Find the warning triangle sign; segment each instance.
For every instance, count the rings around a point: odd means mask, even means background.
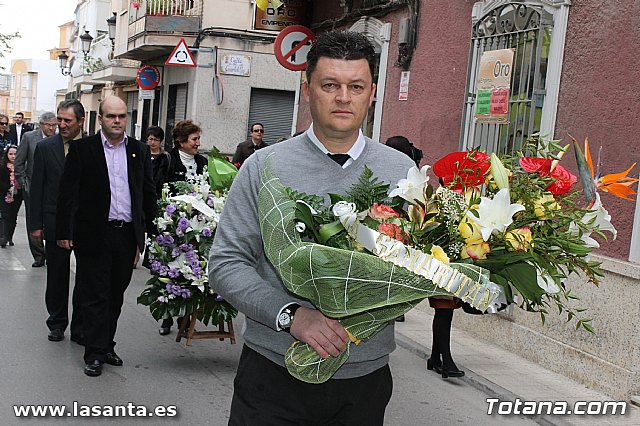
[[[180,41],[164,64],[166,65],[177,66],[195,67],[197,66],[194,58],[187,45],[185,40],[181,39]]]

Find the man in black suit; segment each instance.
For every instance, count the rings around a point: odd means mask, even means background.
[[[256,122],[251,125],[250,130],[250,137],[245,141],[238,145],[232,160],[233,164],[241,166],[247,158],[257,150],[259,150],[270,145],[263,140],[265,130],[262,123]]]
[[[61,248],[75,250],[78,270],[81,277],[83,326],[85,336],[84,373],[89,376],[100,376],[104,362],[120,367],[124,362],[114,351],[117,324],[123,303],[124,293],[131,279],[136,252],[144,250],[145,232],[151,229],[155,211],[155,191],[150,153],[147,145],[126,135],[127,107],[123,100],[110,95],[101,102],[98,117],[102,129],[97,134],[71,143],[61,182],[57,210],[57,243]],[[78,206],[73,217],[67,214],[74,206]]]
[[[54,136],[57,125],[56,115],[52,112],[45,112],[39,117],[40,128],[26,133],[22,138],[22,142],[18,148],[15,161],[15,178],[21,186],[23,190],[23,198],[25,203],[27,230],[30,250],[34,259],[32,267],[41,267],[45,265],[45,248],[42,239],[35,239],[31,237],[30,207],[30,191],[33,172],[35,148],[40,141],[48,137]]]
[[[11,138],[16,141],[16,145],[19,145],[24,134],[29,131],[33,130],[33,125],[29,123],[24,123],[24,115],[21,111],[14,114],[14,124],[10,125],[10,130]]]
[[[82,129],[84,122],[85,110],[78,100],[65,100],[59,104],[57,111],[59,134],[44,139],[36,144],[33,163],[33,173],[29,189],[30,204],[29,219],[32,237],[39,245],[44,238],[46,242],[47,282],[45,296],[45,303],[49,316],[46,322],[49,329],[48,340],[57,342],[64,339],[64,331],[69,323],[68,316],[69,283],[70,275],[70,251],[58,247],[56,243],[56,212],[58,193],[66,155],[70,141],[82,138]],[[73,311],[71,323],[71,340],[82,343],[82,335],[79,303],[78,274],[76,272],[76,283],[73,293]],[[71,209],[65,213],[71,215]]]

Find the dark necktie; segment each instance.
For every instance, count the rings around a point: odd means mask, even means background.
[[[351,158],[348,154],[336,154],[328,153],[327,155],[333,160],[342,166]]]

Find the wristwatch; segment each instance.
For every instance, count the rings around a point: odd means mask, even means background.
[[[293,303],[283,308],[278,317],[278,326],[284,331],[289,332],[291,326],[294,319],[294,315],[297,309],[300,308],[300,304]]]

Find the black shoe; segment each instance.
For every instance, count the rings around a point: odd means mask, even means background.
[[[438,374],[442,374],[442,363],[439,359],[433,360],[432,358],[428,358],[430,359],[427,359],[427,370],[433,371]]]
[[[96,377],[101,375],[103,367],[103,363],[97,360],[94,360],[94,361],[85,365],[84,370],[84,374],[91,377]]]
[[[70,340],[78,344],[79,345],[84,346],[84,335],[72,334],[71,333]]]
[[[462,377],[466,374],[465,373],[464,371],[458,369],[457,366],[453,365],[453,366],[446,367],[442,367],[442,370],[441,375],[443,379],[450,378],[457,378]]]
[[[405,320],[405,315],[402,315],[396,318],[395,319],[396,322],[405,322],[406,318]]]
[[[43,260],[36,260],[38,261],[34,261],[31,266],[35,268],[41,267],[45,266],[45,261]]]
[[[8,243],[9,246],[15,246],[14,242],[11,240],[9,240]]]
[[[108,352],[105,357],[105,362],[110,365],[117,366],[122,366],[123,364],[123,360],[114,352]]]
[[[6,248],[7,242],[4,238],[0,238],[0,247],[2,248]]]
[[[63,340],[64,338],[64,331],[60,329],[52,329],[54,330],[50,330],[48,336],[48,340],[51,341],[58,342]]]
[[[173,318],[166,318],[165,320],[164,318],[159,329],[159,334],[163,336],[166,335],[170,334],[171,330],[171,326],[173,325]]]

